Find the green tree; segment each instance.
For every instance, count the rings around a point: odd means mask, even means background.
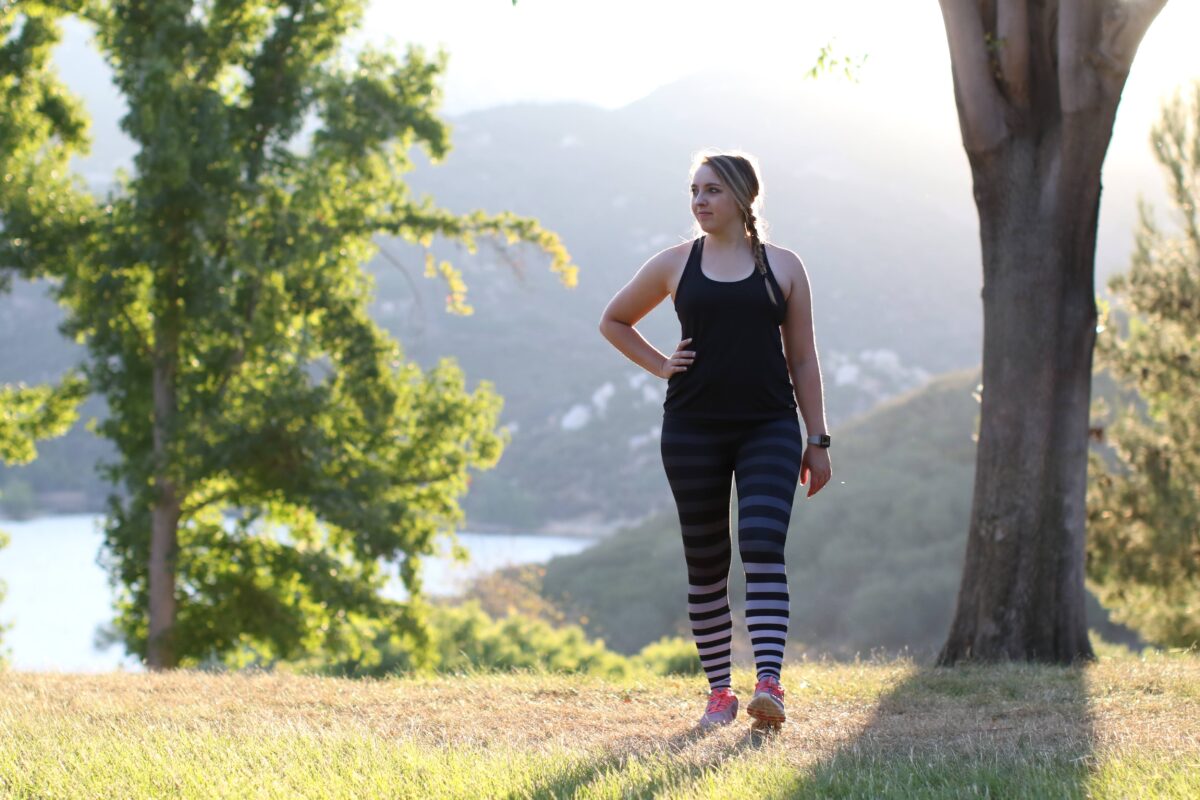
[[[938,662],[1017,659],[1068,662],[1092,657],[1085,614],[1085,502],[1092,361],[1096,322],[1094,266],[1102,167],[1123,88],[1141,40],[1167,0],[940,0],[949,46],[956,103],[964,147],[970,165],[979,220],[983,275],[983,389],[971,519],[956,611]]]
[[[43,165],[52,168],[62,162],[60,141],[73,139],[78,133],[63,98],[61,85],[45,67],[51,48],[36,24],[11,37],[10,14],[0,3],[0,33],[5,34],[0,42],[0,90],[5,111],[0,116],[0,210],[11,205],[20,189],[6,166],[35,152],[46,154]],[[56,386],[0,385],[0,464],[25,464],[36,458],[36,441],[63,435],[77,419],[79,405],[86,395],[86,383],[78,373],[71,372]],[[7,291],[17,263],[15,253],[24,243],[10,234],[8,224],[0,228],[0,295]],[[18,508],[30,498],[14,498],[10,504],[0,495],[0,508]],[[7,535],[0,531],[0,550],[9,543]],[[31,205],[54,199],[31,196]],[[7,589],[0,581],[0,601]],[[0,625],[0,634],[9,626]]]
[[[1097,342],[1098,366],[1108,371],[1131,397],[1104,432],[1113,452],[1109,461],[1093,453],[1088,502],[1088,576],[1097,594],[1117,620],[1138,630],[1147,640],[1166,646],[1196,646],[1200,639],[1200,351],[1200,150],[1200,82],[1194,84],[1190,103],[1181,94],[1166,103],[1151,136],[1155,156],[1167,173],[1172,205],[1181,223],[1182,235],[1170,236],[1157,226],[1152,209],[1143,204],[1131,269],[1109,282],[1123,325],[1108,324]]]
[[[0,219],[0,295],[8,290],[13,273],[20,269],[20,253],[25,244],[17,232],[30,227],[30,218],[19,218],[22,211],[32,215],[47,215],[57,199],[53,184],[41,192],[35,184],[25,200],[20,195],[32,187],[22,185],[10,166],[30,162],[34,154],[39,154],[31,180],[40,181],[52,175],[55,182],[66,163],[69,146],[81,140],[76,108],[64,94],[63,87],[47,67],[53,42],[41,25],[34,23],[13,31],[14,12],[0,3],[0,89],[5,113],[0,114],[0,209],[13,209],[13,220],[6,212]],[[61,435],[75,422],[79,403],[86,394],[86,384],[78,374],[71,373],[57,387],[0,385],[0,463],[24,465],[36,457],[35,441]],[[70,242],[64,239],[46,250],[48,259],[67,256]]]
[[[28,276],[50,278],[67,313],[66,332],[87,345],[86,378],[109,407],[97,430],[115,444],[118,457],[103,470],[115,487],[108,504],[104,560],[119,594],[114,634],[154,670],[218,659],[230,664],[325,655],[371,661],[377,633],[389,630],[419,654],[431,652],[420,592],[419,557],[432,552],[434,535],[453,530],[470,469],[494,465],[504,441],[495,428],[501,400],[486,383],[469,392],[459,368],[447,360],[423,374],[366,314],[371,287],[362,265],[374,251],[373,236],[392,235],[429,247],[438,236],[473,245],[484,235],[534,243],[550,254],[553,268],[569,284],[575,273],[558,238],[532,221],[504,213],[455,215],[409,193],[403,180],[416,145],[438,160],[448,149],[448,130],[436,115],[445,58],[410,49],[404,59],[368,46],[351,59],[341,45],[361,20],[363,0],[81,0],[0,6],[0,36],[14,48],[3,80],[20,85],[48,71],[46,55],[58,38],[60,16],[75,13],[90,23],[129,110],[120,123],[137,148],[132,175],[122,173],[107,198],[95,199],[67,169],[67,158],[87,145],[87,120],[58,85],[17,113],[58,131],[53,147],[0,153],[7,260]],[[405,604],[381,597],[387,563],[395,561],[413,599]],[[429,257],[430,268],[451,282],[451,308],[466,312],[459,273]]]

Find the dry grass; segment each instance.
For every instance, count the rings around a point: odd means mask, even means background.
[[[705,699],[700,680],[647,678],[616,684],[581,676],[514,674],[356,681],[277,674],[136,674],[74,675],[11,672],[0,675],[0,790],[14,796],[377,796],[748,796],[949,797],[1019,793],[1023,795],[1200,797],[1200,657],[1105,660],[1079,670],[1021,665],[930,670],[905,662],[795,665],[784,671],[790,719],[780,734],[764,740],[750,736],[744,716],[735,725],[702,735],[693,727]],[[747,700],[752,676],[735,672],[735,685]]]

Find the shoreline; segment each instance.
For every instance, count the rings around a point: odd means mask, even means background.
[[[640,518],[623,518],[611,520],[604,520],[594,516],[589,516],[544,522],[536,527],[520,527],[506,523],[466,519],[454,533],[506,536],[539,536],[584,539],[599,539],[606,538],[623,528],[638,524],[651,515],[646,515]],[[17,517],[0,516],[0,531],[7,524],[26,524],[49,518],[76,517],[86,517],[104,518],[104,510],[41,510],[33,514]]]

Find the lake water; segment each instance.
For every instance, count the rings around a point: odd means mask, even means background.
[[[7,594],[0,602],[0,624],[12,625],[3,632],[0,647],[8,651],[12,668],[23,670],[54,670],[68,672],[101,672],[115,669],[142,670],[135,658],[123,656],[120,645],[98,652],[92,643],[95,630],[110,621],[113,594],[97,558],[103,539],[98,515],[84,514],[45,517],[21,522],[0,520],[0,528],[12,538],[9,546],[0,549],[0,577],[7,585]],[[463,565],[448,557],[448,540],[440,541],[439,556],[426,557],[423,562],[424,587],[430,595],[456,594],[474,576],[508,565],[544,562],[555,556],[580,552],[592,543],[593,539],[529,535],[458,533],[458,539],[471,555],[471,561]],[[404,590],[396,578],[385,594],[403,600]]]

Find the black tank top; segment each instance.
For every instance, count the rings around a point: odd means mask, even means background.
[[[745,279],[729,282],[711,280],[701,270],[701,259],[704,237],[695,240],[675,294],[674,306],[681,324],[681,339],[693,338],[686,348],[697,353],[688,370],[669,377],[663,416],[680,418],[761,419],[795,416],[796,410],[793,388],[783,351],[780,328],[787,310],[784,295],[768,263],[766,278],[756,269]],[[771,303],[765,283],[769,281],[779,305]]]

